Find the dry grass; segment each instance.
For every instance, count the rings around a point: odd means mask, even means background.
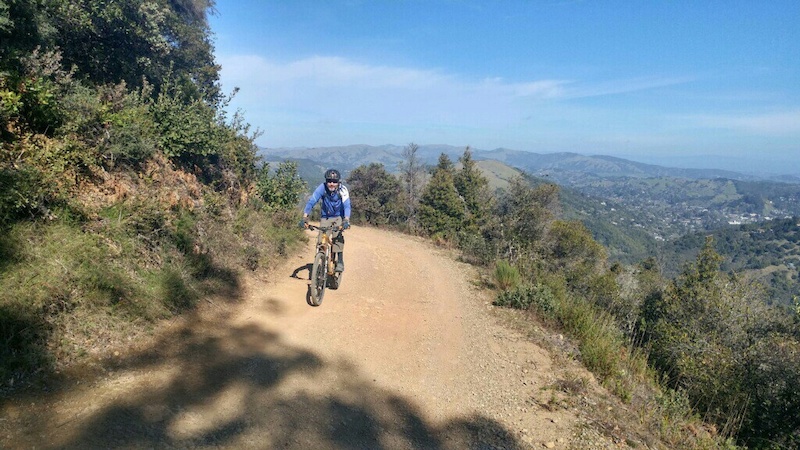
[[[620,342],[595,344],[608,349],[606,357],[615,359],[613,375],[600,378],[602,386],[598,386],[584,375],[575,365],[584,358],[585,341],[563,337],[564,329],[549,320],[540,320],[536,313],[497,307],[496,312],[503,321],[552,353],[554,358],[561,361],[561,373],[549,389],[551,393],[550,400],[540,406],[555,410],[566,407],[582,409],[588,425],[594,431],[633,448],[670,449],[732,449],[737,448],[719,435],[716,430],[695,416],[687,400],[679,394],[662,387],[653,371],[648,367],[645,355],[638,351],[631,351]],[[604,339],[603,334],[583,331],[583,339]]]
[[[14,223],[0,238],[3,260],[0,270],[0,340],[6,344],[0,350],[0,392],[38,375],[51,374],[114,351],[151,332],[160,323],[195,309],[200,299],[216,295],[235,301],[238,297],[241,271],[267,271],[299,243],[302,234],[285,226],[284,217],[245,206],[235,206],[226,198],[207,189],[191,174],[174,170],[164,159],[155,159],[138,179],[132,172],[101,175],[93,187],[82,186],[70,209],[57,212],[51,220]]]

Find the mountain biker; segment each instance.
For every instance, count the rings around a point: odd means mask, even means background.
[[[342,184],[340,171],[334,169],[327,169],[324,175],[325,181],[316,188],[309,199],[303,211],[303,218],[299,226],[308,229],[308,217],[315,205],[319,202],[321,203],[321,227],[335,227],[332,250],[337,254],[336,272],[344,272],[343,255],[344,239],[341,229],[350,229],[351,204],[347,187]]]

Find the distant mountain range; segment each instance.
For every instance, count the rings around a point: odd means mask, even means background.
[[[506,188],[510,180],[522,172],[527,173],[533,183],[553,182],[560,185],[559,195],[564,219],[581,221],[608,251],[611,260],[632,264],[654,256],[661,262],[666,273],[674,277],[684,262],[693,260],[709,232],[718,236],[719,251],[726,257],[726,267],[746,271],[769,287],[771,297],[779,302],[789,302],[800,290],[795,270],[800,264],[800,244],[797,239],[800,213],[800,176],[769,176],[714,169],[683,169],[636,162],[617,157],[568,153],[541,154],[507,149],[484,150],[472,149],[473,156],[492,188]],[[342,171],[346,180],[350,171],[362,165],[373,163],[383,164],[387,171],[398,174],[404,147],[389,145],[380,146],[352,145],[340,147],[261,149],[260,154],[267,162],[297,161],[300,176],[312,187],[318,185],[326,168],[335,167]],[[443,152],[456,164],[465,148],[445,145],[419,146],[417,156],[426,164],[434,166]]]
[[[602,178],[617,177],[633,177],[637,178],[666,177],[697,179],[710,179],[721,178],[746,181],[760,181],[764,180],[794,183],[800,183],[800,176],[777,176],[743,173],[717,169],[696,169],[674,168],[636,162],[618,157],[595,155],[590,156],[566,152],[544,154],[500,148],[492,150],[472,149],[473,159],[498,161],[536,176],[548,176],[556,181],[569,183],[576,176],[590,176]],[[261,148],[258,153],[268,161],[279,161],[287,159],[312,161],[336,167],[346,173],[363,164],[382,163],[389,172],[396,172],[403,158],[402,154],[405,147],[392,145],[373,146],[365,145],[348,145],[350,146],[283,148]],[[427,164],[435,164],[440,154],[445,153],[455,162],[464,153],[464,147],[444,145],[421,145],[417,153],[421,160]]]

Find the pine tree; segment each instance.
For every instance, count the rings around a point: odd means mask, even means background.
[[[360,166],[351,172],[348,178],[348,185],[351,189],[351,199],[353,211],[352,219],[356,221],[362,221],[374,225],[397,224],[406,217],[402,207],[399,203],[400,183],[394,176],[387,172],[382,164],[372,163],[368,166]]]
[[[454,182],[454,169],[452,161],[443,153],[439,159],[439,163],[433,173],[430,181],[426,186],[421,196],[419,210],[419,220],[422,227],[429,235],[443,238],[447,240],[452,240],[463,225],[466,214],[465,203],[456,190]]]
[[[488,180],[483,175],[472,157],[471,149],[468,145],[459,160],[462,166],[460,171],[457,172],[454,177],[454,184],[459,194],[464,200],[468,214],[466,220],[466,228],[476,231],[488,220],[491,215],[491,211],[493,204],[493,197],[489,191]]]

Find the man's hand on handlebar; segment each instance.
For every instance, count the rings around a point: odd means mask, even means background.
[[[343,224],[342,225],[342,229],[345,230],[349,229],[350,228],[350,224],[349,220],[344,220]]]
[[[303,217],[300,222],[299,224],[300,228],[307,229],[308,229],[309,225],[309,222],[308,217]]]

